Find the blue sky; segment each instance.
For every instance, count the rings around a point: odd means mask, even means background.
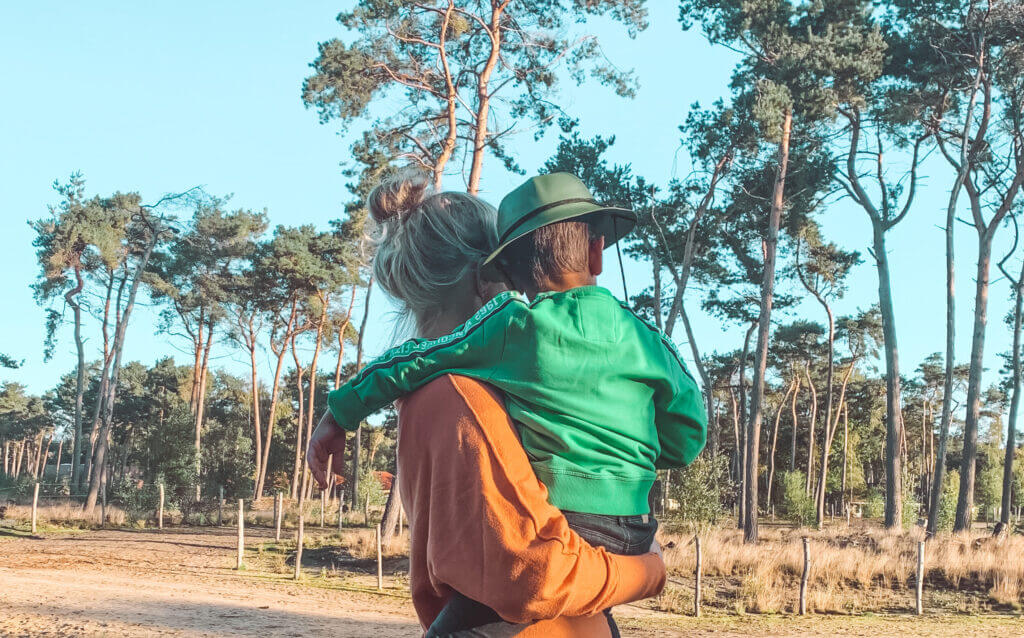
[[[268,210],[272,224],[326,223],[339,216],[347,196],[338,163],[345,160],[349,139],[302,106],[299,89],[319,41],[341,34],[334,19],[344,2],[118,2],[62,3],[42,1],[5,4],[0,13],[0,81],[5,90],[0,109],[0,266],[3,270],[3,311],[0,315],[0,351],[26,361],[23,369],[3,374],[41,393],[74,366],[73,343],[65,330],[53,361],[42,362],[44,311],[34,303],[29,286],[38,273],[27,219],[42,217],[55,198],[50,183],[78,169],[84,172],[90,194],[137,189],[147,201],[198,184],[215,194],[233,193],[233,205]],[[636,69],[641,85],[636,100],[622,100],[601,86],[563,84],[560,103],[580,120],[582,133],[617,136],[610,157],[660,185],[690,172],[676,129],[695,100],[706,104],[725,94],[735,55],[707,44],[699,32],[681,32],[675,2],[651,2],[651,27],[634,42],[608,23],[594,25],[608,56],[620,67]],[[943,223],[945,202],[951,178],[945,165],[931,158],[924,167],[920,199],[907,221],[891,233],[891,260],[903,371],[910,374],[926,355],[944,349]],[[966,362],[971,329],[975,240],[973,228],[958,226],[958,359]],[[864,212],[845,201],[832,206],[821,216],[827,237],[866,256],[871,230]],[[142,306],[129,328],[127,356],[149,362],[181,346],[156,332],[156,310]],[[1009,286],[996,280],[990,294],[986,384],[996,381],[997,354],[1008,349],[1009,333],[1002,320],[1009,306]],[[853,272],[846,298],[836,305],[840,315],[874,303],[878,283],[872,263],[864,263]],[[704,351],[734,349],[740,341],[738,330],[722,328],[719,321],[694,312],[694,329]],[[536,170],[553,151],[558,136],[549,135],[537,143],[527,134],[515,141],[521,166]],[[485,172],[481,195],[495,203],[521,180],[493,162]],[[394,334],[380,305],[381,321],[372,322],[370,355],[390,345]],[[645,266],[628,265],[631,291],[647,286]],[[244,371],[241,358],[222,349],[217,365]],[[807,302],[797,311],[820,321],[820,308]],[[618,278],[609,276],[603,283],[619,293]],[[457,174],[446,181],[447,188],[460,188]],[[99,341],[94,335],[87,345],[94,357]],[[694,311],[700,302],[692,296],[687,305]]]

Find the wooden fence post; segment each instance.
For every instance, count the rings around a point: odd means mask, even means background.
[[[218,526],[223,525],[223,510],[225,503],[224,490],[224,486],[219,486],[218,515]]]
[[[800,615],[806,615],[806,602],[808,581],[810,565],[809,538],[802,538],[803,544],[803,549],[804,561],[800,587],[799,610]]]
[[[238,499],[238,516],[237,527],[238,533],[237,546],[237,569],[241,570],[243,566],[244,548],[244,499]]]
[[[283,499],[281,491],[275,494],[274,507],[275,542],[279,542],[281,538],[281,527],[283,515]]]
[[[701,584],[702,574],[702,555],[701,540],[698,534],[694,539],[696,555],[695,572],[694,612],[696,617],[701,617],[701,612],[702,586]]]
[[[107,519],[106,514],[107,498],[106,481],[104,476],[101,480],[101,527],[105,527],[106,521]]]
[[[158,529],[163,529],[163,520],[165,497],[165,487],[163,483],[158,484],[159,495],[157,517]]]
[[[364,501],[364,525],[369,525],[369,502],[370,498],[368,493]]]
[[[35,534],[37,530],[37,518],[38,498],[40,485],[37,481],[34,486],[33,498],[31,514],[31,533]]]
[[[378,591],[383,591],[382,559],[381,534],[381,525],[376,525],[375,530],[376,549],[377,557],[377,583]]]
[[[301,575],[301,565],[304,536],[304,517],[300,508],[298,520],[296,543],[296,549],[294,569],[293,579],[298,580]]]
[[[404,508],[399,504],[398,521],[398,533],[400,536],[403,530],[404,520]]]
[[[924,569],[924,557],[925,543],[922,541],[918,541],[918,559],[917,568],[916,591],[916,611],[917,615],[923,615],[923,591]]]
[[[345,493],[343,490],[338,497],[338,532],[340,533],[343,528],[343,519],[344,509]]]
[[[321,490],[321,494],[320,523],[320,528],[325,528],[325,517],[327,501],[327,490]]]

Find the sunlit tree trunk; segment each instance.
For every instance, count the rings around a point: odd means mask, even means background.
[[[1012,486],[1013,488],[1013,466],[1016,449],[1016,425],[1019,407],[1022,381],[1021,345],[1022,317],[1024,313],[1024,266],[1014,288],[1013,334],[1011,360],[1011,382],[1012,390],[1009,416],[1007,426],[1007,432],[1001,500],[1001,510],[1000,521],[1004,527],[1008,526],[1010,521]]]
[[[746,466],[744,543],[756,543],[758,539],[758,473],[760,432],[763,413],[764,391],[771,323],[771,314],[774,297],[776,255],[781,216],[784,203],[784,191],[788,167],[790,134],[792,121],[792,111],[788,108],[785,113],[779,150],[778,166],[768,223],[768,228],[764,241],[764,268],[761,285],[761,296],[757,348],[755,354],[754,376],[751,401],[751,413],[746,444],[747,452]]]

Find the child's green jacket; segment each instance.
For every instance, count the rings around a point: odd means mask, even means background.
[[[604,288],[589,286],[556,293],[541,293],[531,304],[520,293],[504,293],[494,298],[454,332],[434,340],[414,339],[390,350],[360,371],[353,379],[329,394],[329,409],[338,424],[351,431],[370,414],[445,373],[459,374],[487,382],[505,393],[508,413],[520,426],[520,437],[538,478],[548,487],[551,503],[563,510],[623,516],[649,513],[648,496],[658,469],[679,467],[690,463],[705,445],[707,418],[700,391],[671,341],[661,331],[643,321]]]

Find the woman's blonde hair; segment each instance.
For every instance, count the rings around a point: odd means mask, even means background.
[[[474,275],[479,264],[497,247],[496,212],[493,207],[473,195],[455,192],[434,192],[427,175],[407,168],[384,181],[369,194],[367,206],[376,226],[373,237],[377,252],[373,262],[373,276],[389,295],[403,304],[405,312],[413,318],[421,331],[428,329],[467,275]]]

